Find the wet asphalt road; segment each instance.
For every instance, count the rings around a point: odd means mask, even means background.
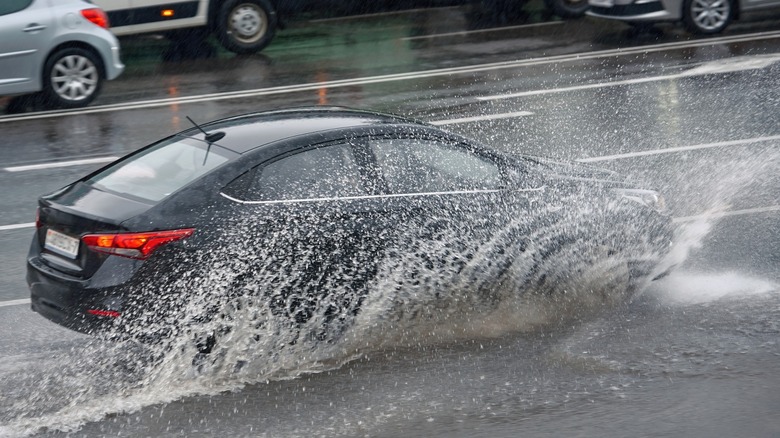
[[[103,412],[83,399],[85,418],[73,413],[45,416],[40,425],[77,424],[80,419],[93,418],[79,433],[88,436],[230,436],[432,436],[626,436],[778,436],[779,334],[780,235],[780,15],[739,23],[718,38],[694,39],[675,26],[662,26],[659,34],[633,36],[624,25],[586,19],[571,22],[503,23],[508,28],[460,34],[479,27],[462,8],[443,8],[422,12],[293,24],[264,54],[238,58],[211,47],[209,56],[179,60],[164,41],[144,39],[123,42],[128,72],[117,81],[107,84],[100,98],[85,112],[0,116],[4,153],[0,159],[3,213],[0,217],[0,303],[0,343],[3,392],[16,401],[0,405],[0,427],[47,408],[46,396],[32,397],[17,386],[32,376],[44,379],[58,372],[57,363],[86,341],[31,314],[25,305],[24,262],[37,197],[95,169],[97,164],[20,170],[16,167],[121,155],[187,126],[185,115],[200,121],[251,111],[299,105],[340,105],[386,111],[444,123],[448,128],[501,149],[565,159],[579,159],[630,174],[665,192],[672,215],[684,226],[706,212],[724,215],[703,238],[691,238],[691,254],[678,273],[660,283],[629,308],[567,330],[541,335],[504,335],[494,339],[373,353],[334,370],[287,381],[271,381],[216,395],[197,395],[170,402],[153,388],[124,408],[132,414],[117,414],[119,394]],[[457,119],[490,115],[497,118],[470,122]]]

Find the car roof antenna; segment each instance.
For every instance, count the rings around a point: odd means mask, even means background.
[[[215,142],[221,139],[225,136],[224,132],[219,131],[208,134],[202,127],[192,120],[189,116],[185,116],[194,126],[204,134],[206,141],[210,144]]]
[[[185,116],[195,127],[203,133],[208,144],[205,156],[204,157],[203,165],[205,166],[212,144],[217,141],[221,139],[225,136],[225,133],[220,131],[209,134],[188,116]]]

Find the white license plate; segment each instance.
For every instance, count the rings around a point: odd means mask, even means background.
[[[80,240],[50,229],[48,229],[46,234],[45,243],[45,248],[64,256],[75,259],[77,257],[79,248]]]

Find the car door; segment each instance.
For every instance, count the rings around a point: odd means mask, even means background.
[[[364,166],[355,155],[355,145],[347,140],[302,148],[274,157],[239,178],[225,190],[237,204],[231,228],[239,230],[240,239],[233,244],[246,246],[243,254],[244,272],[236,286],[239,294],[254,294],[267,303],[274,315],[298,326],[311,325],[310,335],[329,336],[339,334],[356,313],[376,270],[377,253],[381,251],[373,220],[377,201]]]
[[[39,77],[49,45],[55,33],[55,21],[47,1],[43,0],[5,0],[0,3],[0,95],[6,95],[37,91],[40,86]]]
[[[377,136],[369,139],[367,145],[386,184],[383,214],[387,229],[395,230],[394,242],[386,249],[387,256],[379,274],[387,284],[404,293],[387,297],[392,302],[381,305],[398,317],[418,317],[419,312],[443,315],[438,306],[491,306],[497,302],[494,287],[508,267],[516,251],[522,251],[523,218],[530,201],[524,190],[506,190],[506,175],[497,161],[456,140],[427,136]]]

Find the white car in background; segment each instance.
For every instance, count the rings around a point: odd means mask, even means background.
[[[733,19],[739,19],[742,13],[780,7],[780,0],[589,0],[590,9],[586,14],[596,17],[620,20],[636,25],[649,25],[657,22],[682,21],[690,32],[702,34],[712,34],[722,32]]]
[[[40,92],[44,106],[50,108],[76,108],[86,106],[98,95],[104,80],[111,80],[120,75],[124,68],[120,58],[120,48],[116,37],[108,30],[108,21],[104,12],[94,5],[83,0],[0,0],[0,96],[22,95]]]
[[[212,32],[226,50],[241,54],[255,53],[266,47],[274,37],[278,24],[277,14],[279,9],[283,11],[292,5],[300,4],[303,0],[92,0],[106,11],[112,24],[112,32],[118,36],[122,36],[149,33],[161,33],[180,43],[197,45]]]

